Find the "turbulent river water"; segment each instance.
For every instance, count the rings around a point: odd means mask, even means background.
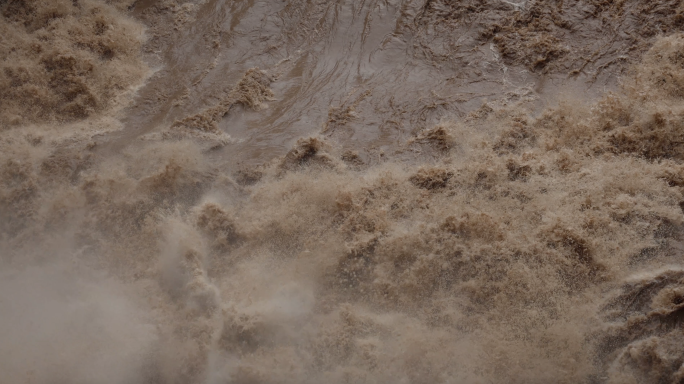
[[[684,383],[684,2],[669,0],[0,0],[0,383],[62,384],[168,383]]]

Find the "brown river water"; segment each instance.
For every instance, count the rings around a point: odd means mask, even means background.
[[[684,2],[671,0],[0,0],[0,383],[65,384],[168,383],[684,383]]]

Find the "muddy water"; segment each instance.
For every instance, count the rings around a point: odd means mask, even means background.
[[[444,37],[415,21],[425,11],[423,2],[410,1],[326,2],[301,3],[247,1],[243,2],[210,1],[192,7],[193,16],[183,21],[182,30],[158,52],[164,66],[140,92],[138,101],[127,115],[125,142],[160,125],[168,125],[178,118],[198,112],[217,101],[249,68],[258,67],[272,75],[274,96],[266,108],[257,112],[236,110],[220,122],[220,128],[235,140],[224,149],[225,156],[236,157],[251,164],[257,164],[284,154],[296,138],[324,131],[345,148],[376,152],[393,151],[419,129],[446,119],[460,119],[487,100],[525,97],[542,99],[537,108],[557,99],[559,93],[574,96],[593,97],[614,85],[618,71],[613,68],[599,80],[585,76],[568,76],[568,70],[557,73],[538,73],[520,65],[505,63],[496,45],[481,38],[483,20],[468,20],[447,32],[458,36],[455,42],[443,42]],[[519,8],[516,4],[495,4],[481,13],[495,12],[494,20],[502,19]],[[143,15],[150,12],[151,3],[137,3],[134,12]],[[370,161],[371,153],[364,153],[364,158]]]
[[[684,9],[679,1],[356,0],[352,1],[0,0],[0,372],[12,383],[558,383],[680,383],[684,377],[682,310],[684,303],[683,240],[684,162]]]

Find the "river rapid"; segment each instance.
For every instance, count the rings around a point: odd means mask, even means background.
[[[667,0],[0,0],[0,382],[41,384],[416,383],[684,383],[684,2]]]

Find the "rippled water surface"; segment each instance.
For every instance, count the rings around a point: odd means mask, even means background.
[[[678,0],[516,0],[244,0],[0,0],[0,373],[10,383],[676,383],[684,381],[684,242],[684,5]]]

